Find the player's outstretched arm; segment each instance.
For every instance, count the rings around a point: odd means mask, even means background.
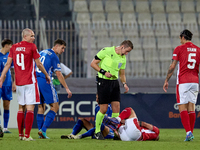
[[[6,77],[6,73],[7,73],[10,67],[12,62],[12,58],[10,57],[8,57],[6,64],[1,74],[0,81],[0,88],[2,88],[3,83]]]
[[[43,72],[41,73],[44,73],[47,81],[49,84],[51,80],[49,76],[44,67],[39,58],[38,58],[36,59],[35,60],[36,64],[38,68]]]
[[[57,71],[55,72],[58,79],[63,86],[66,90],[66,91],[68,94],[68,98],[71,98],[72,97],[72,93],[69,89],[62,74],[61,71]]]
[[[12,91],[15,92],[16,92],[16,88],[15,77],[15,73],[14,68],[10,68],[11,72],[12,82]]]

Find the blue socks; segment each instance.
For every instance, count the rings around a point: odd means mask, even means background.
[[[82,133],[81,138],[84,138],[89,136],[93,136],[95,131],[95,127],[89,130],[83,134]]]
[[[9,110],[4,110],[4,115],[3,113],[4,121],[4,128],[7,128],[9,119]]]
[[[83,122],[79,119],[75,125],[74,125],[72,133],[74,135],[78,134],[82,129],[83,125]]]
[[[89,136],[93,136],[95,132],[95,127],[91,129],[81,135],[81,138],[84,138]],[[101,126],[101,130],[102,132],[105,128],[105,125],[103,123]]]
[[[44,123],[44,115],[42,114],[37,114],[37,123],[38,129],[39,131],[42,127]]]
[[[44,132],[46,132],[47,129],[53,121],[55,117],[56,113],[54,111],[50,110],[47,114],[43,125],[42,130]]]

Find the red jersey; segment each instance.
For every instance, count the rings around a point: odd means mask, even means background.
[[[11,57],[13,60],[15,73],[15,77],[16,85],[19,85],[17,86],[23,85],[32,84],[36,82],[35,64],[35,62],[34,60],[40,57],[36,45],[33,43],[29,43],[25,41],[21,41],[21,42],[15,44],[11,47],[10,52],[8,57]]]
[[[199,83],[199,79],[198,75],[199,71],[200,55],[200,48],[195,45],[191,42],[188,42],[184,44],[176,47],[174,50],[172,59],[175,60],[179,61],[177,75],[177,84],[188,83]]]
[[[153,130],[152,131],[143,127],[141,127],[141,130],[143,138],[142,141],[153,140],[154,140],[159,136],[159,132],[160,132],[158,128],[155,126],[153,126]]]

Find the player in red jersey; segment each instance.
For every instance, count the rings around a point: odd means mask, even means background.
[[[138,121],[138,119],[135,112],[131,107],[127,107],[122,111],[118,117],[114,118],[105,117],[104,121],[107,126],[113,129],[116,134],[120,140],[121,139],[123,141],[140,141],[155,140],[159,140],[159,130],[157,127],[150,124],[142,121]],[[118,126],[117,129],[119,130],[115,130],[116,126]],[[113,138],[116,139],[116,138],[117,137]]]
[[[186,29],[180,33],[180,41],[182,45],[178,46],[174,49],[172,60],[172,62],[169,68],[168,73],[163,86],[163,90],[167,93],[168,86],[168,82],[173,73],[175,68],[178,62],[177,80],[176,93],[177,103],[179,108],[179,112],[181,117],[181,121],[186,131],[186,137],[185,141],[189,141],[193,139],[194,138],[193,133],[196,117],[195,110],[195,106],[199,89],[199,74],[200,52],[200,48],[195,45],[191,42],[193,34],[188,30]]]
[[[34,32],[30,29],[27,28],[22,31],[22,41],[13,45],[10,50],[10,51],[7,62],[1,75],[0,80],[0,86],[1,88],[6,74],[11,65],[11,64],[13,60],[15,73],[16,89],[19,106],[19,109],[17,117],[19,134],[19,139],[22,140],[29,141],[34,140],[30,137],[30,133],[32,126],[34,118],[34,110],[35,104],[39,104],[40,101],[39,96],[39,91],[36,77],[35,68],[35,62],[37,66],[45,75],[47,82],[50,82],[50,78],[48,74],[44,68],[39,58],[40,56],[37,49],[36,45],[33,43],[35,39],[34,34]],[[25,122],[25,137],[23,131],[24,129],[24,120]],[[27,118],[24,118],[25,110],[27,110],[26,117]]]

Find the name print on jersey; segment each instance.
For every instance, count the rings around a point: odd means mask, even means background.
[[[187,48],[187,51],[196,52],[196,48]]]
[[[16,51],[25,51],[25,47],[18,47],[17,46]]]

